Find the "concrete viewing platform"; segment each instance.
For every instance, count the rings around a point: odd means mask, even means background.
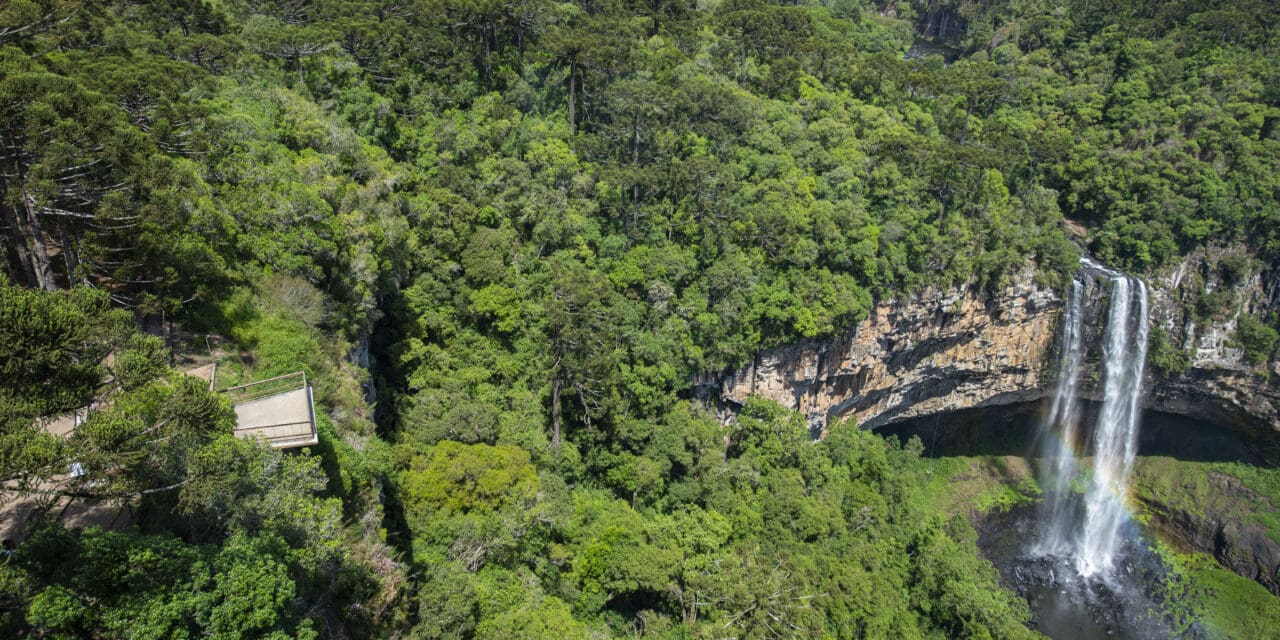
[[[312,389],[306,380],[304,371],[222,390],[232,398],[237,421],[234,434],[242,438],[263,437],[272,448],[283,449],[318,445],[318,439],[315,423]]]
[[[222,390],[233,403],[237,423],[233,433],[240,438],[263,437],[272,448],[285,449],[318,445],[312,391],[303,371]],[[25,539],[30,525],[40,513],[47,513],[67,527],[84,527],[95,525],[107,529],[127,527],[134,522],[136,497],[124,499],[99,499],[59,495],[77,475],[78,462],[64,473],[42,480],[35,486],[24,489],[17,486],[0,485],[0,538],[17,542]],[[53,435],[66,438],[95,411],[105,409],[106,401],[99,401],[68,413],[37,419],[35,426]],[[216,366],[209,365],[192,375],[208,380],[212,389]]]

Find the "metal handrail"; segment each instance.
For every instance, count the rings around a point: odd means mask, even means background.
[[[295,427],[305,425],[308,427],[308,434],[314,433],[310,429],[311,421],[302,421],[300,422],[289,422],[273,424],[257,425],[250,427],[237,427],[233,429],[233,434],[238,433],[260,433],[268,429],[273,429],[283,427]],[[290,434],[286,436],[269,436],[268,439],[272,439],[284,437],[296,437],[297,434]]]
[[[280,394],[307,388],[308,384],[305,370],[277,376],[263,380],[239,385],[223,389],[220,393],[225,393],[232,397],[234,404],[256,400]]]

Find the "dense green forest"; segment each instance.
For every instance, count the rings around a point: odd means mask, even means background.
[[[942,499],[918,440],[898,444],[843,422],[815,443],[802,417],[755,400],[727,427],[690,397],[694,375],[739,366],[765,347],[839,333],[865,317],[877,299],[971,279],[994,289],[1029,262],[1044,282],[1061,286],[1079,259],[1067,220],[1085,228],[1087,248],[1111,264],[1143,273],[1207,243],[1245,243],[1256,261],[1280,260],[1280,8],[1270,2],[730,0],[9,0],[0,4],[0,449],[5,495],[34,494],[75,461],[89,471],[61,491],[72,498],[134,505],[135,527],[68,531],[50,517],[0,563],[0,636],[52,638],[603,638],[856,638],[1031,637],[1026,604],[998,586],[995,569],[978,556],[968,509]],[[206,351],[210,334],[224,341],[226,385],[303,369],[314,382],[321,445],[287,455],[231,437],[228,401],[173,368],[179,355]],[[961,28],[942,35],[952,57],[903,55],[944,9]],[[96,402],[100,408],[67,439],[43,433],[34,421]],[[1241,334],[1261,360],[1273,355],[1278,318],[1250,318]],[[1166,343],[1159,355],[1176,369],[1180,354]]]

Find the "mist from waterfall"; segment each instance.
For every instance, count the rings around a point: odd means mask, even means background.
[[[1044,512],[1041,519],[1044,528],[1036,550],[1037,555],[1069,555],[1078,528],[1070,499],[1071,483],[1077,472],[1074,444],[1077,440],[1080,402],[1077,396],[1083,359],[1082,341],[1083,325],[1083,298],[1085,283],[1076,277],[1072,282],[1067,306],[1063,315],[1058,379],[1049,413],[1044,424],[1056,430],[1057,438],[1052,431],[1044,442],[1046,448],[1045,455],[1050,461],[1050,475],[1045,489],[1050,496],[1043,504]]]
[[[1076,447],[1081,438],[1079,388],[1084,368],[1084,299],[1087,275],[1074,278],[1063,320],[1059,377],[1045,425],[1050,431],[1044,441],[1051,475],[1045,487],[1047,493],[1042,521],[1044,528],[1034,553],[1071,558],[1079,575],[1108,577],[1114,568],[1114,560],[1120,544],[1121,527],[1130,519],[1126,504],[1128,484],[1136,454],[1141,402],[1141,391],[1149,333],[1147,288],[1141,280],[1105,267],[1087,258],[1082,260],[1086,269],[1101,274],[1111,281],[1111,298],[1101,360],[1102,405],[1083,455],[1092,456],[1092,470],[1085,490],[1083,516],[1076,504],[1071,486],[1079,470]]]
[[[1127,507],[1128,483],[1136,455],[1141,401],[1141,388],[1145,365],[1149,327],[1147,317],[1148,295],[1143,281],[1116,272],[1112,277],[1113,286],[1111,307],[1103,356],[1104,370],[1103,384],[1104,398],[1093,440],[1094,461],[1092,477],[1086,497],[1086,517],[1076,556],[1077,571],[1083,576],[1110,573],[1118,544],[1119,529],[1129,518]]]

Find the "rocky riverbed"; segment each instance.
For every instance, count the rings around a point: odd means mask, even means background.
[[[1037,505],[1029,505],[985,516],[978,521],[979,546],[983,553],[1000,571],[1002,583],[1027,600],[1033,612],[1031,627],[1056,640],[1158,640],[1168,638],[1201,638],[1194,624],[1178,633],[1166,618],[1161,585],[1168,576],[1159,556],[1147,548],[1142,531],[1132,523],[1125,531],[1114,574],[1109,579],[1081,578],[1069,558],[1039,555],[1031,551],[1041,534],[1042,523]]]

